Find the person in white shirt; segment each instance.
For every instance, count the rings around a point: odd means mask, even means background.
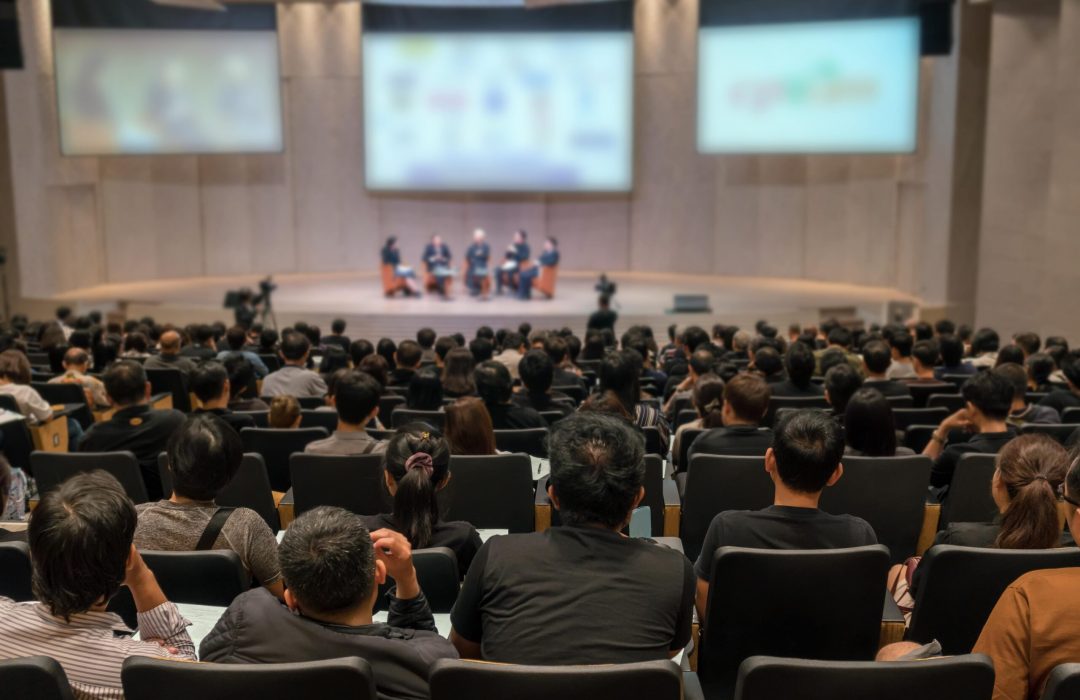
[[[53,418],[53,412],[49,404],[30,386],[31,372],[29,362],[25,354],[17,350],[8,350],[0,353],[0,394],[10,395],[15,399],[20,413],[27,417],[31,424],[38,424]]]

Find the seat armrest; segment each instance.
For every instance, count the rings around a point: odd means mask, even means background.
[[[290,488],[281,499],[277,507],[281,528],[283,530],[287,528],[295,518],[295,506],[293,490]]]
[[[174,408],[173,398],[171,393],[167,392],[163,392],[151,395],[149,402],[152,408],[158,410],[164,410]]]
[[[705,696],[697,674],[696,672],[683,672],[683,683],[684,689],[683,696],[684,700],[705,700]]]
[[[678,538],[680,533],[681,507],[681,499],[676,482],[670,479],[663,479],[663,489],[664,510],[663,531],[664,537]]]
[[[534,506],[534,530],[541,533],[551,527],[551,504],[547,492],[547,477],[541,477],[538,481],[535,495]]]
[[[890,591],[885,591],[879,640],[879,649],[889,644],[902,641],[905,633],[905,619]]]
[[[28,425],[34,446],[36,450],[48,452],[68,452],[69,442],[68,420],[66,416],[54,414],[53,418],[35,425]]]
[[[941,515],[941,503],[926,503],[924,506],[924,518],[916,549],[915,556],[922,556],[928,548],[932,545],[937,533]]]

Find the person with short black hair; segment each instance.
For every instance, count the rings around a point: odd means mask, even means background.
[[[187,357],[198,362],[214,359],[218,353],[215,342],[215,336],[213,327],[207,323],[194,326],[191,336],[192,342],[180,351],[181,356]]]
[[[964,351],[964,343],[955,335],[948,334],[939,336],[938,345],[941,356],[941,365],[935,368],[934,373],[935,378],[941,380],[946,375],[973,375],[977,370],[971,363],[963,359]]]
[[[421,364],[424,351],[418,342],[410,340],[404,340],[397,347],[393,354],[393,367],[389,376],[389,386],[406,387]]]
[[[134,539],[135,547],[144,550],[165,551],[230,550],[235,552],[252,578],[280,598],[283,592],[275,535],[259,514],[248,508],[219,508],[214,500],[238,472],[243,455],[243,445],[238,435],[223,421],[211,414],[190,416],[172,436],[167,447],[167,460],[173,488],[170,498],[136,506],[139,517]]]
[[[474,379],[478,395],[483,401],[491,417],[494,430],[548,427],[547,423],[537,411],[529,407],[518,405],[512,401],[513,395],[512,380],[510,374],[502,363],[493,360],[484,362],[477,366],[474,372]]]
[[[851,331],[837,324],[830,326],[826,333],[826,324],[822,324],[822,330],[826,336],[826,347],[815,351],[816,365],[816,376],[822,376],[828,371],[829,367],[824,366],[822,361],[826,353],[840,353],[845,361],[851,365],[861,375],[863,371],[863,362],[859,355],[852,352],[851,349],[853,338]]]
[[[533,349],[526,352],[519,364],[519,373],[523,386],[523,390],[514,394],[511,400],[518,405],[534,409],[538,412],[544,411],[557,412],[564,416],[568,415],[574,411],[574,405],[569,396],[560,392],[553,392],[551,388],[554,375],[554,365],[545,351]]]
[[[168,440],[184,421],[184,414],[174,409],[154,410],[149,404],[151,388],[142,365],[134,361],[128,360],[115,363],[104,373],[104,384],[111,403],[117,409],[108,420],[96,423],[87,430],[78,445],[78,452],[91,453],[96,452],[131,451],[138,461],[149,499],[154,500],[162,499],[163,491],[157,464],[159,454],[164,450]]]
[[[818,411],[802,410],[784,416],[776,425],[772,446],[765,452],[765,469],[774,484],[774,505],[759,511],[726,511],[716,515],[710,525],[694,568],[697,575],[697,606],[699,617],[704,619],[715,552],[720,548],[728,546],[767,549],[835,549],[877,544],[876,534],[867,522],[851,515],[827,513],[819,509],[820,496],[826,487],[834,485],[843,475],[844,429],[828,416]]]
[[[892,362],[892,351],[884,341],[878,340],[871,340],[863,346],[862,352],[864,367],[867,377],[862,385],[874,388],[886,396],[911,396],[911,391],[905,383],[888,378],[887,374]]]
[[[37,602],[18,603],[0,596],[0,658],[9,659],[31,656],[49,656],[60,662],[76,698],[122,698],[121,669],[126,658],[140,656],[195,661],[195,647],[185,628],[190,624],[164,595],[153,574],[132,544],[137,520],[136,510],[114,477],[101,471],[74,475],[43,496],[31,516],[28,531],[32,564],[33,591]],[[107,604],[123,585],[129,589],[137,611],[139,640],[117,615],[106,611]],[[6,688],[6,694],[20,698],[19,688]]]
[[[421,363],[435,363],[436,357],[434,347],[437,337],[436,332],[427,326],[417,331],[416,336],[416,341],[421,349]]]
[[[429,697],[428,680],[431,665],[440,658],[457,658],[453,646],[437,632],[432,612],[420,588],[408,541],[400,534],[387,530],[368,531],[361,517],[342,509],[322,506],[300,515],[284,533],[280,549],[281,569],[287,586],[284,606],[264,590],[248,591],[235,599],[199,647],[202,661],[222,663],[270,663],[303,662],[354,656],[364,658],[372,667],[377,695],[384,700],[415,700]],[[386,624],[372,620],[380,586],[391,579],[396,583],[385,595],[389,610]]]
[[[269,369],[256,352],[246,349],[247,339],[247,333],[244,327],[237,325],[228,329],[225,335],[225,348],[220,350],[216,357],[218,361],[223,361],[231,355],[243,355],[252,365],[257,379],[264,379],[269,373]]]
[[[784,364],[787,374],[786,380],[770,384],[771,395],[778,397],[812,397],[823,396],[824,392],[822,385],[817,384],[812,381],[815,368],[815,360],[813,350],[803,342],[793,342],[784,356]]]
[[[386,446],[385,441],[377,440],[366,433],[366,428],[378,415],[382,388],[372,376],[359,370],[342,371],[334,383],[334,391],[328,402],[338,413],[338,427],[330,437],[309,443],[305,449],[305,453],[336,455],[382,454]]]
[[[324,345],[340,347],[344,351],[348,353],[350,349],[351,341],[348,337],[344,335],[346,328],[346,323],[344,319],[336,318],[331,323],[331,333],[322,339]]]
[[[548,235],[545,241],[542,252],[538,259],[528,268],[520,271],[517,290],[519,299],[528,301],[531,297],[531,291],[535,281],[541,273],[542,268],[549,267],[555,267],[559,264],[560,256],[557,239]]]
[[[1013,336],[1013,343],[1023,351],[1025,360],[1031,356],[1039,352],[1042,345],[1039,335],[1033,332],[1022,332]]]
[[[697,381],[706,374],[712,373],[716,362],[716,355],[709,349],[700,346],[689,354],[686,366],[687,371],[685,377],[677,381],[669,395],[668,388],[673,380],[669,379],[665,388],[665,395],[668,397],[663,406],[664,415],[671,419],[675,418],[676,404],[681,401],[685,402],[692,399],[693,391]]]
[[[435,342],[434,348],[435,356],[435,366],[440,369],[445,365],[446,357],[450,351],[460,346],[457,340],[451,336],[441,336]]]
[[[413,423],[399,429],[387,442],[385,450],[385,465],[384,476],[387,489],[393,499],[393,512],[363,517],[362,522],[370,530],[389,529],[403,534],[414,549],[445,547],[451,549],[457,558],[459,573],[463,578],[482,542],[477,530],[469,523],[461,521],[445,521],[441,518],[438,494],[451,480],[450,462],[451,452],[449,441],[424,423]]]
[[[307,369],[311,348],[311,344],[307,336],[299,332],[292,332],[284,335],[280,344],[279,355],[283,363],[281,368],[269,374],[264,380],[261,392],[263,396],[290,395],[300,398],[322,398],[328,393],[326,383],[318,373]]]
[[[972,357],[970,364],[977,369],[984,368],[991,368],[995,366],[1000,345],[1000,339],[998,333],[990,328],[981,328],[973,336],[970,353]]]
[[[492,359],[494,355],[494,344],[489,338],[478,337],[469,342],[469,349],[473,356],[475,365]]]
[[[832,408],[832,416],[842,424],[845,417],[847,405],[854,394],[863,386],[863,377],[846,362],[842,362],[828,369],[825,375],[824,388],[824,397]]]
[[[768,384],[778,384],[784,382],[787,378],[782,357],[775,347],[763,346],[755,350],[749,367],[759,373]]]
[[[414,374],[409,383],[406,395],[406,408],[411,410],[430,411],[438,411],[442,409],[443,403],[443,388],[438,372],[434,367],[425,367],[420,369]]]
[[[258,386],[253,367],[249,361],[242,355],[233,355],[226,358],[223,363],[228,376],[230,388],[230,397],[228,407],[234,411],[264,411],[269,410],[269,405],[258,397]]]
[[[504,262],[496,272],[496,293],[502,296],[504,287],[509,287],[516,290],[518,285],[518,274],[523,263],[530,259],[530,248],[527,242],[527,232],[521,228],[514,232],[512,242],[507,248],[504,258]]]
[[[191,374],[190,387],[201,405],[194,413],[207,413],[219,417],[238,433],[244,428],[256,428],[254,419],[248,415],[235,413],[229,406],[232,393],[228,374],[222,363],[214,361],[201,365]]]
[[[1080,359],[1069,357],[1062,363],[1061,374],[1065,381],[1065,387],[1053,390],[1039,401],[1037,405],[1052,408],[1063,415],[1066,408],[1080,407]]]
[[[1051,377],[1057,368],[1053,358],[1045,353],[1033,353],[1027,357],[1026,365],[1028,378],[1028,391],[1047,393],[1055,388],[1051,383]]]
[[[897,437],[892,408],[888,401],[880,391],[871,387],[864,387],[855,392],[847,403],[844,420],[846,443],[845,456],[888,457],[914,455],[913,451],[909,448],[897,445]]]
[[[1006,422],[1018,430],[1026,424],[1056,424],[1061,423],[1060,414],[1052,408],[1028,403],[1027,399],[1028,383],[1028,375],[1022,366],[1014,363],[1008,363],[990,370],[994,373],[1006,379],[1013,386],[1013,395],[1011,407]]]
[[[771,430],[760,425],[768,409],[771,394],[769,385],[759,376],[747,373],[737,375],[725,384],[721,411],[722,425],[702,434],[691,444],[688,454],[688,465],[697,454],[729,455],[764,454],[773,442],[773,434]]]
[[[502,351],[490,359],[504,365],[510,374],[511,378],[515,381],[520,378],[519,371],[519,364],[527,349],[525,336],[516,332],[509,332],[505,335],[502,345]]]
[[[935,376],[935,368],[940,358],[940,354],[936,340],[919,340],[913,346],[911,354],[913,366],[915,373],[912,383],[935,383],[939,381]]]
[[[1014,387],[1005,377],[991,371],[977,373],[968,380],[961,389],[966,406],[949,416],[938,426],[922,453],[936,460],[931,474],[932,495],[942,500],[946,498],[957,463],[962,455],[970,453],[995,454],[1018,433],[1006,423],[1013,401]],[[975,433],[965,440],[958,440],[950,433],[955,430]]]
[[[617,312],[611,309],[611,299],[607,294],[602,294],[598,297],[597,310],[590,315],[587,321],[587,330],[600,330],[609,329],[613,331],[618,318]]]
[[[499,662],[546,665],[622,663],[670,658],[684,648],[690,639],[694,578],[689,562],[678,552],[644,539],[627,538],[619,534],[644,496],[644,439],[623,419],[598,413],[577,413],[552,425],[548,494],[563,524],[543,532],[510,535],[488,539],[473,561],[453,611],[451,640],[463,657]]]
[[[888,343],[892,355],[892,359],[885,376],[891,380],[900,380],[915,379],[917,375],[912,360],[912,355],[914,339],[906,329],[898,329],[888,337]]]
[[[365,339],[358,339],[350,343],[347,350],[351,361],[354,368],[358,368],[361,362],[367,357],[375,353],[375,349],[371,342]]]

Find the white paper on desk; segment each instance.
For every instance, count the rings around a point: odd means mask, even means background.
[[[0,409],[0,425],[22,421],[26,420],[26,417],[19,413],[4,409]]]

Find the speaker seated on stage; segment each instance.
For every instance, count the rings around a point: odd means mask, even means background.
[[[449,248],[443,241],[440,236],[436,234],[431,239],[423,251],[423,259],[427,272],[425,282],[425,286],[428,291],[436,291],[442,296],[446,297],[449,291],[448,286],[453,273],[450,269],[450,265],[452,257]]]
[[[512,402],[513,393],[512,380],[509,372],[504,365],[496,361],[487,361],[480,364],[473,373],[479,396],[483,401],[491,417],[493,428],[497,430],[539,428],[548,426],[546,420],[534,409],[516,404]]]
[[[307,369],[307,364],[310,353],[310,341],[304,334],[294,331],[284,335],[282,340],[279,355],[283,363],[282,368],[269,374],[263,382],[262,395],[271,396],[286,394],[298,397],[324,397],[327,392],[326,383],[318,373]]]
[[[512,401],[520,406],[531,408],[537,411],[557,411],[564,417],[574,412],[572,401],[565,393],[551,391],[554,372],[554,366],[549,356],[542,350],[534,349],[528,351],[519,363],[519,372],[523,386],[522,390],[514,394]]]
[[[518,273],[530,257],[530,248],[527,242],[527,232],[519,228],[514,234],[513,241],[507,249],[504,260],[497,273],[497,294],[502,294],[504,287],[518,288]]]
[[[397,240],[396,236],[390,236],[386,241],[381,251],[383,274],[383,287],[385,295],[390,296],[403,289],[408,294],[414,295],[419,293],[415,280],[415,272],[411,267],[402,265],[400,251],[397,245]]]
[[[773,432],[760,424],[768,409],[771,392],[768,384],[759,376],[747,373],[736,375],[724,385],[721,413],[723,427],[715,428],[699,436],[690,447],[687,457],[688,465],[696,454],[706,454],[723,455],[727,454],[744,455],[758,449],[763,456],[773,441]]]
[[[529,299],[534,286],[547,297],[552,297],[554,292],[554,274],[559,262],[560,256],[557,246],[557,240],[550,236],[546,238],[543,250],[536,264],[519,272],[518,295],[520,299]]]
[[[388,379],[388,386],[394,386],[407,387],[421,364],[422,358],[422,348],[417,342],[410,340],[405,340],[393,351],[394,368],[390,373]]]
[[[670,427],[660,410],[649,404],[641,403],[640,377],[643,364],[643,359],[637,351],[630,349],[623,349],[618,351],[609,352],[602,360],[599,370],[599,391],[604,392],[613,392],[626,410],[633,418],[633,422],[641,428],[654,427],[659,431],[661,443],[660,454],[667,454],[670,437]]]
[[[473,236],[473,242],[466,251],[465,283],[471,296],[477,296],[483,294],[487,294],[490,283],[489,275],[490,247],[486,240],[486,232],[482,229],[475,229]]]

